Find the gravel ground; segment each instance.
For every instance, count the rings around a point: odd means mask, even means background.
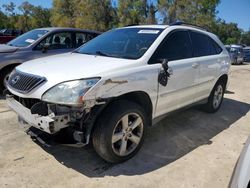
[[[18,125],[16,115],[8,109],[4,100],[0,100],[0,187],[94,187],[120,187],[118,188],[129,187],[137,188],[146,187],[150,188],[154,187],[187,188],[191,187],[204,188],[220,188],[227,187],[236,161],[250,132],[250,83],[250,65],[243,65],[241,66],[232,66],[230,77],[230,84],[221,109],[215,114],[208,114],[194,108],[179,112],[166,118],[150,129],[143,147],[133,159],[118,165],[112,165],[105,162],[96,154],[91,146],[87,146],[83,148],[74,148],[62,145],[56,145],[49,148],[44,147],[30,139]]]

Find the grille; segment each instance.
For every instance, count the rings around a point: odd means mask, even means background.
[[[8,82],[8,86],[9,86],[13,89],[21,93],[27,93],[29,92],[41,84],[45,81],[46,81],[46,78],[39,76],[26,73],[25,73],[15,70],[10,76]]]

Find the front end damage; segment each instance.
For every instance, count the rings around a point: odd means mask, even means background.
[[[23,98],[10,94],[6,94],[6,100],[8,105],[12,110],[18,114],[18,121],[20,126],[29,128],[33,127],[47,133],[51,135],[55,135],[60,132],[65,130],[69,132],[74,140],[79,144],[88,144],[89,142],[91,130],[93,128],[94,122],[96,118],[99,111],[105,106],[103,102],[90,108],[87,107],[88,103],[93,103],[89,101],[82,105],[78,107],[55,104],[44,102],[37,99],[33,99]]]

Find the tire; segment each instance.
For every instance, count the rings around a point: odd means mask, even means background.
[[[6,89],[5,85],[6,77],[10,74],[13,69],[13,67],[9,67],[5,69],[0,73],[0,94],[3,94],[4,89]]]
[[[102,158],[108,162],[113,163],[119,163],[127,160],[133,157],[138,151],[141,148],[148,123],[147,116],[143,108],[137,104],[129,101],[123,100],[113,102],[104,112],[103,112],[98,120],[92,135],[92,142],[95,150]],[[126,118],[128,123],[128,126],[126,126]],[[133,128],[133,126],[138,125]]]
[[[223,101],[224,94],[225,92],[225,83],[223,81],[219,80],[215,85],[209,96],[208,101],[204,106],[204,110],[209,113],[214,113],[218,111]]]

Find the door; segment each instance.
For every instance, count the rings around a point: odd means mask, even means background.
[[[199,78],[198,82],[199,84],[197,89],[196,96],[195,96],[197,101],[204,99],[208,97],[216,81],[215,79],[217,79],[220,73],[219,71],[223,60],[220,55],[219,55],[222,51],[221,47],[211,38],[208,36],[202,33],[194,31],[191,31],[190,34],[193,46],[193,50],[194,62],[195,62],[200,65],[199,66]]]
[[[33,51],[33,55],[35,56],[42,57],[53,55],[70,52],[73,51],[74,48],[73,37],[74,36],[72,32],[62,32],[58,33],[54,33],[50,35],[43,40],[37,45]]]
[[[192,56],[192,47],[188,31],[184,30],[179,30],[169,33],[157,50],[150,61],[157,61],[157,59],[167,59],[168,61],[169,69],[171,73],[167,86],[160,85],[159,83],[158,98],[155,116],[159,116],[171,111],[182,107],[194,102],[194,96],[196,92],[196,87],[198,83],[198,79],[199,65],[193,63]]]

